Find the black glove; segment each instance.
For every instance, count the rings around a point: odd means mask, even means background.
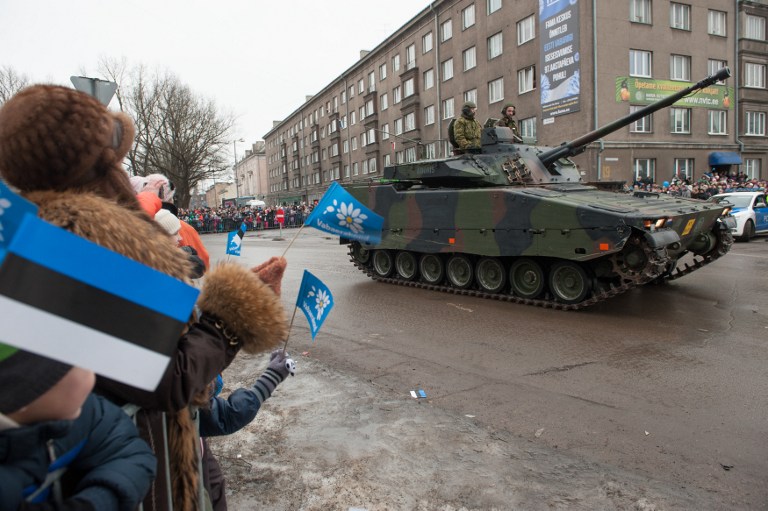
[[[203,276],[205,272],[205,265],[201,258],[197,255],[197,251],[193,247],[189,246],[180,246],[181,249],[188,254],[188,259],[192,263],[193,269],[190,278],[195,279],[199,278]]]

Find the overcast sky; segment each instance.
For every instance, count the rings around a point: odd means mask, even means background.
[[[276,1],[242,0],[205,1],[201,0],[0,0],[0,67],[9,66],[32,81],[71,85],[69,77],[73,75],[95,76],[99,57],[126,58],[130,66],[144,64],[153,69],[167,70],[175,74],[196,93],[215,100],[218,107],[238,117],[234,138],[245,138],[242,151],[271,129],[273,120],[282,120],[302,104],[306,95],[313,95],[357,61],[361,49],[372,49],[430,4],[424,0],[280,0]]]

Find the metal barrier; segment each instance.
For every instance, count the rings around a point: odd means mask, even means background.
[[[200,220],[194,219],[182,218],[196,230],[199,234],[216,233],[226,233],[234,231],[238,229],[242,223],[245,223],[248,231],[277,229],[281,226],[276,222],[273,216],[268,219],[255,219],[251,220],[241,219],[237,220],[232,218]],[[299,227],[305,222],[305,216],[304,212],[289,213],[285,213],[285,222],[282,228],[294,228]]]

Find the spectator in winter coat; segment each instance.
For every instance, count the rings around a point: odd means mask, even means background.
[[[94,373],[4,345],[0,345],[0,443],[0,511],[31,510],[93,511],[108,510],[133,511],[145,495],[156,472],[156,460],[149,447],[140,437],[129,417],[112,403],[91,393],[95,379]]]
[[[66,87],[37,85],[22,90],[0,107],[0,176],[38,206],[38,215],[45,220],[177,279],[189,282],[190,263],[171,237],[141,208],[121,162],[133,142],[134,130],[131,120],[121,112],[111,112],[91,96]],[[200,508],[198,466],[200,444],[192,417],[194,406],[208,403],[207,385],[232,361],[241,348],[252,354],[270,350],[285,339],[287,323],[281,300],[255,273],[235,263],[222,263],[207,272],[197,304],[200,314],[192,317],[179,338],[169,366],[154,392],[145,391],[101,377],[97,379],[96,392],[121,405],[131,403],[140,407],[134,419],[142,436],[148,441],[158,459],[159,473],[143,504],[145,511],[169,509],[186,510]]]

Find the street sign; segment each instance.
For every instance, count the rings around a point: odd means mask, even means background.
[[[117,89],[117,84],[114,82],[93,78],[78,76],[71,76],[70,79],[76,89],[91,95],[101,102],[103,105],[108,106],[112,99]]]
[[[281,226],[284,225],[285,220],[285,216],[283,208],[279,208],[276,212],[276,220]]]

